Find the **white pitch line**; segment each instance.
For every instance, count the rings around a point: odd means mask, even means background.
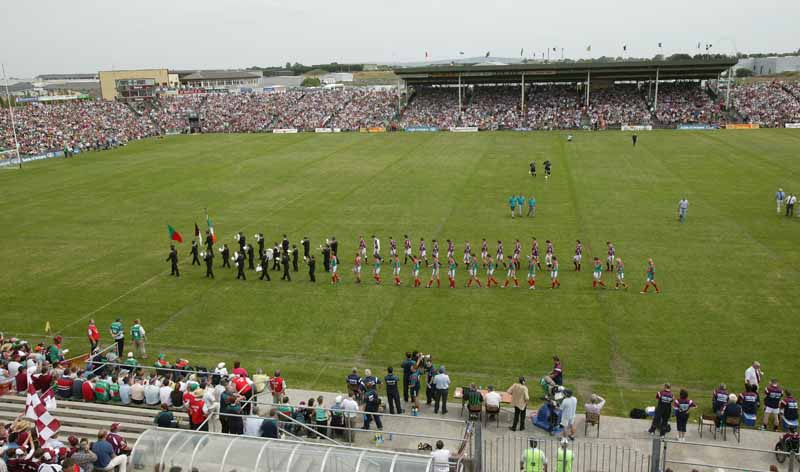
[[[134,287],[100,307],[92,311],[70,323],[64,326],[59,330],[59,334],[68,328],[88,318],[134,292],[143,287],[161,275],[157,274],[138,285]]]

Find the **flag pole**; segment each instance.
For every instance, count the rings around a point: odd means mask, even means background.
[[[19,169],[22,169],[22,162],[20,152],[20,147],[18,141],[16,130],[15,121],[13,110],[11,103],[8,80],[5,71],[4,64],[2,67],[2,71],[5,84],[6,97],[7,99],[10,117],[12,125],[12,130],[16,154],[17,154],[18,162]]]

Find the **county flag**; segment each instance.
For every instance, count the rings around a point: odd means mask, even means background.
[[[183,241],[182,237],[178,231],[174,229],[171,225],[168,224],[167,226],[170,239],[179,243],[182,243]]]
[[[60,428],[60,422],[50,414],[50,409],[55,409],[55,400],[52,388],[41,395],[36,393],[30,369],[27,373],[28,379],[28,390],[26,402],[26,412],[25,416],[33,420],[36,426],[39,437],[48,440],[57,433]]]
[[[207,216],[207,223],[209,231],[212,240],[212,244],[217,242],[217,240],[212,222],[209,216]]]
[[[199,227],[195,221],[195,224],[194,233],[197,240],[199,240],[201,239],[201,235]]]

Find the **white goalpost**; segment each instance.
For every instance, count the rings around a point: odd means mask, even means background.
[[[8,105],[8,110],[12,126],[13,138],[15,149],[8,151],[0,151],[0,168],[12,168],[11,160],[8,164],[5,164],[6,160],[5,158],[8,157],[12,158],[16,157],[17,165],[20,170],[22,167],[22,160],[19,151],[20,148],[17,137],[15,119],[9,91],[8,80],[5,72],[5,68],[3,64],[2,69],[3,78],[5,83],[6,101]],[[13,153],[10,155],[7,153]]]

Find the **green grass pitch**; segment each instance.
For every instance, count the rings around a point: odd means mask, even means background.
[[[34,164],[0,173],[3,200],[0,293],[2,330],[40,342],[47,320],[75,352],[84,351],[86,319],[94,316],[107,342],[109,322],[121,314],[127,330],[135,317],[148,329],[150,353],[186,357],[194,364],[212,366],[218,361],[240,359],[247,368],[283,369],[289,386],[341,391],[349,367],[369,368],[382,373],[388,364],[397,366],[406,350],[420,349],[447,366],[457,386],[472,381],[506,387],[520,374],[534,382],[549,370],[554,352],[563,358],[566,383],[574,387],[582,400],[594,390],[606,396],[615,414],[650,403],[656,387],[664,381],[689,389],[693,397],[706,405],[713,385],[722,381],[739,390],[745,368],[756,358],[787,387],[799,387],[800,365],[794,361],[798,332],[797,290],[800,220],[776,215],[774,196],[777,187],[800,192],[797,164],[800,134],[795,130],[668,132],[641,133],[636,149],[625,132],[577,133],[570,144],[565,133],[210,135],[140,141],[120,150]],[[350,269],[359,234],[381,236],[386,255],[390,235],[401,241],[405,232],[414,240],[454,239],[458,256],[467,238],[478,251],[481,238],[504,240],[507,255],[519,237],[527,254],[532,236],[553,240],[561,263],[561,290],[498,289],[464,289],[465,269],[459,266],[457,290],[410,288],[408,266],[402,272],[404,287],[355,285]],[[342,284],[333,288],[318,263],[318,284],[311,285],[302,269],[291,282],[260,282],[253,271],[243,283],[216,261],[217,280],[204,279],[204,268],[189,267],[188,249],[195,221],[204,229],[204,206],[208,208],[221,241],[233,245],[233,234],[264,232],[269,245],[286,232],[293,243],[308,235],[314,248],[333,234],[340,240]],[[590,258],[605,255],[606,240],[612,240],[625,263],[630,291],[592,291]],[[539,206],[537,217],[510,219],[506,203],[510,193],[536,196]],[[167,223],[182,231],[181,279],[169,277]],[[654,257],[663,294],[641,296],[646,258]],[[553,176],[548,183],[527,174],[527,163],[553,161]],[[576,238],[585,242],[584,272],[573,274],[571,259]],[[686,224],[678,224],[675,207],[683,195],[691,201]],[[539,273],[539,284],[546,287],[547,274]]]

